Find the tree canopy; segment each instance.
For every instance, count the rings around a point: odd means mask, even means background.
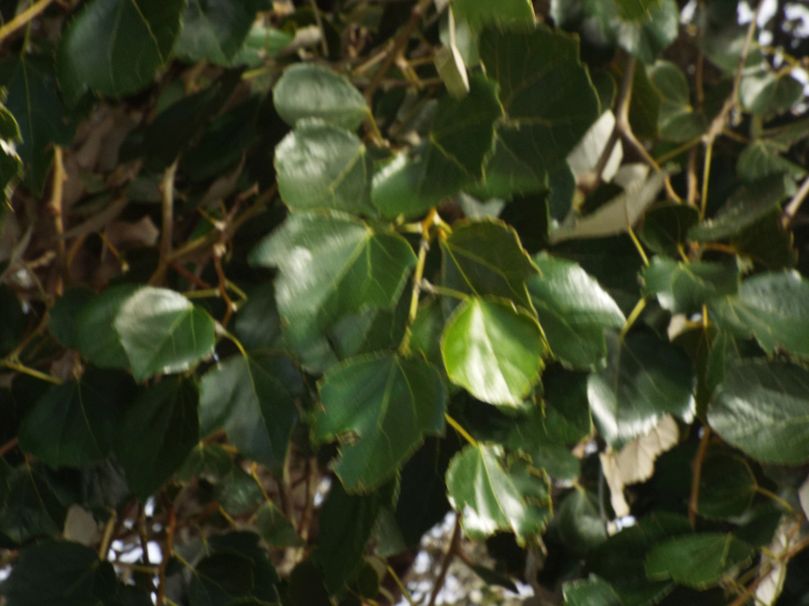
[[[291,606],[464,603],[600,606],[803,604],[809,588],[809,227],[809,12],[801,2],[716,0],[11,0],[0,3],[0,592],[4,606]],[[465,573],[477,579],[467,593],[447,581]]]

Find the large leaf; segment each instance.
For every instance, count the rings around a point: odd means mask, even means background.
[[[593,416],[601,434],[608,443],[617,446],[628,440],[645,434],[654,427],[665,414],[684,416],[693,410],[694,403],[693,394],[694,378],[689,360],[680,350],[646,333],[632,333],[622,340],[615,336],[608,337],[608,355],[606,368],[590,376],[588,383],[588,397]]]
[[[3,591],[8,600],[8,606],[86,606],[92,604],[111,604],[117,590],[114,571],[109,563],[100,561],[94,550],[77,543],[64,541],[45,541],[22,550],[14,566],[10,577]]]
[[[607,292],[576,263],[551,256],[544,252],[537,255],[534,259],[540,273],[528,281],[529,293],[539,316],[540,322],[553,354],[564,364],[577,368],[592,368],[599,364],[607,354],[605,330],[621,328],[625,320],[622,312]]]
[[[226,65],[240,48],[255,18],[256,4],[255,0],[189,0],[182,17],[182,29],[174,51],[178,56],[191,61],[207,60],[220,65]]]
[[[563,590],[565,602],[565,606],[623,606],[624,602],[620,598],[610,584],[596,576],[592,575],[589,578],[565,583]]]
[[[75,345],[85,359],[97,366],[104,368],[129,368],[129,360],[120,340],[120,336],[114,328],[115,319],[125,301],[139,289],[137,285],[121,284],[108,288],[79,307],[75,319]]]
[[[91,0],[69,24],[61,39],[59,51],[59,76],[63,85],[76,92],[87,87],[101,94],[118,97],[136,92],[150,83],[159,67],[166,63],[180,29],[180,18],[184,4],[182,0]]]
[[[659,580],[670,579],[680,584],[699,589],[705,589],[718,583],[725,574],[752,555],[752,548],[747,544],[735,538],[732,534],[712,533],[702,533],[676,537],[660,543],[650,550],[646,558],[646,572],[650,579]]]
[[[661,101],[658,124],[660,134],[663,139],[677,143],[688,141],[700,135],[707,128],[707,120],[702,114],[695,112],[690,102],[690,92],[687,78],[677,65],[668,61],[659,61],[649,68],[649,74],[654,86],[660,94]]]
[[[642,276],[645,294],[656,296],[661,306],[673,313],[686,313],[694,311],[702,305],[718,297],[735,293],[738,287],[738,271],[735,265],[701,261],[695,261],[687,263],[679,262],[663,257],[655,257],[649,266],[645,268]]]
[[[476,298],[470,298],[460,305],[447,322],[441,338],[441,352],[448,375],[452,382],[463,387],[479,400],[497,405],[518,406],[529,395],[539,379],[545,348],[539,327],[533,318],[504,303]]]
[[[786,465],[797,465],[809,461],[809,419],[807,401],[809,390],[809,371],[801,367],[784,362],[768,362],[760,360],[742,360],[727,368],[724,379],[717,389],[708,409],[708,423],[725,441],[738,448],[753,458],[762,462]]]
[[[465,186],[473,184],[483,177],[484,160],[492,148],[495,122],[503,113],[492,82],[480,76],[470,78],[470,92],[460,100],[449,96],[441,99],[436,109],[432,127],[425,141],[409,155],[398,154],[374,176],[372,196],[373,202],[385,217],[394,218],[401,215],[408,217],[419,215],[445,198],[456,194]]]
[[[18,57],[9,57],[0,62],[0,82],[6,89],[5,105],[15,118],[19,128],[16,151],[23,164],[25,184],[35,193],[39,194],[42,190],[52,162],[52,144],[64,145],[69,143],[72,136],[72,129],[66,118],[67,113],[57,93],[57,86],[52,74],[52,61],[21,53]],[[3,140],[9,135],[3,134]]]
[[[116,315],[113,325],[130,363],[134,377],[140,381],[159,373],[166,374],[184,371],[213,352],[215,341],[214,320],[202,309],[197,307],[181,294],[168,289],[149,287],[142,287],[125,299]]]
[[[451,5],[457,19],[466,21],[471,28],[478,29],[489,25],[508,26],[533,26],[535,16],[531,0],[502,0],[496,4],[483,0],[457,0]]]
[[[727,239],[739,235],[746,229],[768,214],[787,194],[784,176],[776,175],[743,186],[733,194],[715,216],[691,228],[688,232],[689,239],[704,242],[710,242]]]
[[[314,431],[319,440],[324,441],[344,435],[352,435],[341,445],[341,454],[335,469],[343,484],[349,491],[365,491],[376,487],[393,475],[421,443],[426,434],[439,434],[443,428],[447,394],[440,375],[430,364],[419,359],[407,359],[395,354],[388,353],[353,358],[330,370],[324,377],[320,392],[323,409],[316,417]]]
[[[85,374],[80,380],[52,387],[26,412],[19,430],[21,448],[53,467],[71,466],[78,467],[100,460],[106,456],[113,442],[117,426],[130,386],[121,380],[121,375],[92,371]]]
[[[723,519],[743,515],[750,505],[756,493],[757,484],[755,475],[747,461],[741,456],[727,452],[710,452],[703,462],[701,470],[698,509],[700,514],[707,517]]]
[[[489,220],[458,224],[446,239],[440,241],[442,253],[442,285],[458,291],[480,296],[489,295],[511,299],[526,307],[530,307],[526,292],[525,281],[536,273],[536,269],[514,230],[502,222]]]
[[[369,109],[362,94],[350,83],[348,79],[323,66],[312,64],[299,63],[287,68],[273,89],[273,99],[277,112],[289,125],[294,126],[300,120],[306,118],[319,118],[338,127],[351,130],[356,129],[369,114]]]
[[[277,266],[281,272],[275,282],[277,305],[292,338],[299,339],[319,332],[344,314],[371,309],[388,309],[393,307],[401,294],[410,271],[415,262],[415,254],[407,241],[395,234],[376,232],[367,225],[346,215],[334,213],[329,214],[297,213],[290,216],[284,225],[260,243],[250,257],[254,265]]]
[[[279,191],[284,202],[293,210],[309,210],[325,208],[355,213],[376,214],[370,202],[371,183],[370,178],[371,167],[364,145],[357,136],[345,130],[317,120],[302,120],[293,131],[284,138],[275,150],[275,162]]]
[[[777,349],[783,349],[800,356],[809,357],[809,282],[796,272],[761,273],[744,281],[737,296],[728,298],[711,307],[718,324],[725,326],[742,335],[754,336],[765,351],[771,354]]]
[[[621,46],[644,62],[649,63],[678,36],[679,12],[677,4],[674,0],[612,0],[617,8],[617,14],[609,24],[617,36],[618,41]]]
[[[129,486],[138,497],[144,500],[164,483],[180,466],[199,439],[197,410],[198,398],[197,388],[192,381],[174,377],[168,377],[145,390],[127,407],[118,430],[117,440],[114,446],[116,454],[124,469]]]
[[[550,501],[547,479],[541,475],[528,478],[520,471],[514,475],[501,464],[503,453],[501,447],[496,445],[482,444],[475,446],[468,446],[453,458],[447,471],[446,480],[449,499],[454,509],[460,513],[465,534],[471,538],[480,539],[491,535],[498,531],[511,531],[522,541],[541,532],[547,520]]]
[[[544,189],[548,173],[564,163],[568,154],[598,117],[598,99],[587,72],[580,63],[577,42],[574,37],[542,27],[525,32],[487,30],[480,38],[480,55],[488,75],[499,84],[500,97],[505,113],[497,127],[495,151],[486,168],[486,187],[507,196],[517,192]]]
[[[289,437],[297,416],[296,400],[304,394],[303,378],[289,358],[278,355],[260,353],[247,357],[235,356],[207,372],[202,378],[200,388],[200,422],[203,435],[222,427],[226,430],[229,439],[243,455],[274,468],[280,467],[286,458]]]

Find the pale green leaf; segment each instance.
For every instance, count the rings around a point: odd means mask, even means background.
[[[478,298],[470,298],[463,302],[448,320],[441,338],[441,351],[447,373],[452,382],[463,387],[479,400],[495,405],[518,406],[528,397],[539,380],[539,374],[543,366],[542,357],[546,352],[538,325],[533,318],[507,304]]]

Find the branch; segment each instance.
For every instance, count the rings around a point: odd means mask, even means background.
[[[782,216],[782,224],[786,229],[791,224],[803,202],[809,197],[809,176],[803,182],[797,192],[787,205]]]
[[[33,4],[21,13],[0,27],[0,44],[9,36],[17,30],[24,26],[44,11],[54,0],[40,0]]]
[[[165,602],[166,578],[166,570],[173,553],[174,537],[176,526],[176,511],[173,503],[169,505],[167,515],[166,534],[164,546],[162,552],[162,556],[159,568],[157,593],[155,602],[156,606],[164,606]]]
[[[60,282],[56,289],[59,294],[68,276],[68,267],[64,234],[63,197],[63,185],[67,178],[64,167],[62,147],[55,145],[54,150],[54,159],[51,197],[49,203],[49,209],[53,216],[53,222],[56,239],[57,265],[60,277]]]
[[[698,449],[692,462],[692,481],[689,501],[688,514],[691,526],[695,528],[698,508],[702,468],[710,441],[711,431],[709,427],[705,425]]]
[[[461,531],[460,515],[456,513],[456,518],[450,542],[442,562],[440,570],[433,587],[427,606],[434,606],[437,598],[445,582],[449,567],[460,545]]]

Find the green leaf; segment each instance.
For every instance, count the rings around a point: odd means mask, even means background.
[[[19,430],[21,448],[53,467],[79,467],[104,459],[112,445],[122,409],[131,387],[117,374],[89,371],[80,380],[52,387],[26,411]]]
[[[708,423],[725,441],[741,450],[758,461],[783,465],[797,465],[809,461],[809,418],[806,413],[806,398],[809,391],[809,371],[801,367],[784,362],[768,362],[760,360],[742,360],[728,367],[723,381],[716,390],[708,409]]]
[[[752,182],[772,176],[782,174],[790,175],[795,178],[801,178],[807,171],[783,157],[778,147],[774,144],[764,139],[759,139],[752,142],[739,154],[736,166],[736,173],[747,182]]]
[[[66,515],[66,508],[60,501],[61,495],[56,494],[50,476],[41,464],[23,464],[11,470],[4,461],[0,461],[0,535],[4,542],[10,540],[18,544],[24,544],[43,537],[58,535],[63,528]]]
[[[15,118],[19,128],[16,151],[23,164],[25,184],[36,194],[41,194],[52,163],[52,144],[66,145],[70,143],[73,130],[67,119],[67,113],[57,93],[57,88],[50,59],[22,54],[16,57],[8,57],[0,63],[0,84],[6,88],[5,105]]]
[[[739,95],[745,109],[750,112],[767,118],[788,111],[804,97],[803,84],[787,71],[774,71],[767,61],[762,61],[757,68],[747,68],[740,84]]]
[[[337,127],[354,131],[369,115],[369,109],[363,96],[348,79],[326,67],[309,63],[299,63],[287,68],[273,89],[273,101],[278,114],[291,126],[295,126],[298,121],[305,118],[318,118]]]
[[[637,232],[644,244],[656,253],[676,257],[681,246],[685,251],[688,230],[699,221],[699,210],[692,206],[675,203],[665,203],[658,205],[654,205],[645,212],[641,229]]]
[[[625,320],[622,312],[607,292],[576,263],[551,256],[544,252],[537,255],[534,260],[540,272],[528,280],[528,289],[545,335],[554,354],[562,363],[570,367],[587,369],[597,366],[606,356],[607,348],[604,334],[607,330],[620,328]]]
[[[457,0],[452,4],[452,9],[458,19],[464,20],[474,29],[479,30],[487,26],[493,25],[509,27],[521,26],[534,26],[535,16],[532,4],[529,0],[502,0],[496,4],[483,0]]]
[[[213,352],[215,341],[214,320],[202,309],[197,307],[181,294],[168,289],[149,287],[142,287],[133,293],[122,303],[113,323],[121,344],[129,360],[135,380],[141,381],[160,373],[167,374],[185,371]]]
[[[650,579],[659,580],[671,579],[679,584],[702,590],[706,589],[719,583],[723,576],[752,555],[752,548],[729,533],[701,533],[676,537],[660,543],[650,550],[646,558],[646,572]]]
[[[280,469],[286,457],[290,434],[297,417],[296,401],[304,395],[303,377],[287,357],[273,354],[259,353],[245,358],[239,355],[234,356],[203,375],[200,386],[200,422],[203,435],[207,435],[220,427],[224,428],[230,441],[238,448],[241,454],[272,468]]]
[[[114,322],[123,305],[138,289],[137,285],[121,284],[109,287],[98,295],[92,298],[79,308],[76,317],[76,336],[75,345],[86,360],[102,368],[129,368],[129,360],[121,342],[119,334],[114,328]]]
[[[677,37],[679,21],[679,11],[675,0],[613,0],[617,9],[616,19],[609,24],[616,35],[620,46],[645,63],[650,63]]]
[[[452,233],[445,239],[440,240],[442,255],[442,285],[457,291],[479,296],[490,295],[513,300],[530,309],[525,283],[528,278],[536,273],[536,268],[521,243],[516,231],[503,222],[492,220],[483,220],[460,223],[453,227]]]
[[[285,516],[270,500],[262,505],[256,514],[256,529],[262,538],[269,546],[279,548],[298,547],[302,547],[304,544],[289,520]]]
[[[483,33],[480,42],[480,55],[487,72],[499,85],[499,95],[506,115],[498,122],[495,150],[486,167],[486,187],[507,197],[514,193],[544,189],[548,173],[564,164],[567,156],[598,117],[599,107],[597,96],[586,69],[581,65],[577,40],[571,36],[541,26],[530,32],[502,31],[491,29]]]
[[[784,349],[798,356],[809,357],[809,282],[795,271],[775,273],[762,273],[745,280],[740,287],[738,295],[719,302],[711,308],[718,324],[744,336],[754,336],[764,350],[770,355],[778,349]]]
[[[464,187],[480,180],[483,176],[484,160],[492,149],[495,121],[503,114],[493,82],[478,75],[470,78],[470,92],[460,100],[447,95],[439,101],[431,129],[424,142],[409,155],[399,154],[380,169],[373,178],[372,201],[384,216],[392,219],[399,216],[414,217],[436,205],[445,198],[456,194]]]
[[[408,359],[395,354],[384,353],[353,358],[327,372],[320,387],[320,395],[323,407],[315,419],[314,432],[318,440],[325,441],[344,435],[352,438],[343,441],[335,471],[348,491],[366,491],[376,487],[389,478],[400,468],[421,443],[425,435],[442,433],[447,394],[439,373],[428,363],[416,358]]]
[[[694,379],[690,363],[682,351],[647,333],[633,333],[622,340],[615,336],[608,337],[608,355],[606,368],[590,376],[588,383],[588,397],[594,420],[603,438],[614,447],[628,440],[646,433],[667,413],[682,417],[693,411],[694,404],[693,391]]]
[[[117,590],[114,570],[109,563],[100,561],[94,550],[74,542],[48,540],[28,547],[20,551],[7,584],[3,589],[8,601],[8,606],[44,606],[48,605],[73,606],[88,606],[92,604],[110,604]]]
[[[395,305],[404,288],[408,276],[416,260],[414,252],[406,240],[395,234],[377,232],[358,220],[342,214],[295,213],[278,229],[259,244],[249,258],[254,265],[279,267],[280,273],[275,283],[278,308],[287,325],[288,333],[294,341],[319,333],[342,315],[372,309],[390,309]]]
[[[710,452],[703,461],[700,478],[698,510],[701,515],[710,518],[726,519],[731,517],[740,516],[749,508],[756,493],[757,484],[755,476],[747,462],[744,458],[729,452]]]
[[[25,316],[18,297],[12,289],[5,285],[0,285],[0,315],[3,319],[3,323],[0,326],[0,356],[5,356],[14,350],[18,345],[19,341],[22,337],[25,327]]]
[[[241,46],[250,29],[255,17],[256,9],[255,0],[189,0],[182,17],[182,29],[174,50],[175,55],[189,61],[210,61],[219,65],[227,65]]]
[[[704,304],[718,297],[735,293],[739,282],[738,269],[733,265],[705,261],[679,262],[663,257],[655,257],[649,266],[645,268],[642,277],[644,295],[655,295],[663,308],[673,313],[686,313],[694,311]]]
[[[104,95],[118,97],[134,93],[151,83],[158,68],[166,63],[180,29],[180,18],[184,4],[182,0],[94,0],[88,2],[70,23],[62,36],[58,54],[60,81],[71,90],[81,90],[86,87]]]
[[[649,74],[654,86],[659,93],[661,102],[658,123],[659,131],[662,139],[676,143],[682,143],[698,137],[707,128],[707,119],[700,113],[695,112],[690,102],[690,92],[688,82],[685,75],[677,65],[668,61],[658,61],[649,68]]]
[[[560,504],[557,515],[557,519],[559,536],[569,549],[578,554],[584,554],[601,544],[607,539],[607,530],[604,522],[600,516],[595,497],[582,490],[577,489],[569,493]]]
[[[367,157],[365,146],[357,136],[341,128],[319,121],[306,119],[299,122],[295,129],[284,138],[275,150],[275,165],[281,197],[291,210],[333,209],[353,213],[371,215],[376,214],[370,200],[370,161]]]
[[[539,379],[539,375],[543,365],[542,358],[546,351],[538,324],[533,318],[507,304],[478,298],[470,298],[463,302],[448,320],[441,338],[441,352],[448,375],[452,382],[463,387],[479,400],[495,405],[518,406],[528,397]]]
[[[197,410],[198,398],[197,388],[192,381],[174,377],[167,377],[145,390],[127,407],[118,430],[118,438],[114,446],[117,457],[124,468],[129,486],[140,499],[144,500],[162,485],[180,466],[199,439]]]
[[[500,531],[512,531],[521,542],[541,532],[547,522],[550,499],[546,477],[527,475],[523,468],[514,475],[501,464],[502,448],[496,445],[483,444],[476,446],[468,446],[455,456],[451,462],[446,475],[446,484],[451,505],[461,515],[464,533],[472,539],[481,539]]]
[[[727,239],[738,235],[745,229],[766,215],[780,202],[786,197],[787,193],[784,176],[779,175],[770,177],[743,186],[733,194],[715,216],[691,228],[688,232],[688,238],[700,242],[711,242]]]
[[[587,578],[565,583],[563,587],[563,593],[566,606],[623,606],[624,602],[620,598],[610,584],[594,575]]]

